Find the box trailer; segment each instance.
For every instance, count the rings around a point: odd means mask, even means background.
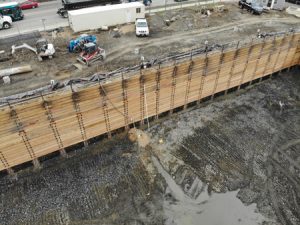
[[[113,26],[121,24],[130,23],[134,22],[138,18],[145,18],[145,7],[142,3],[136,2],[127,3],[112,5],[95,7],[76,10],[70,11],[68,12],[69,24],[73,31],[76,32],[95,29],[101,28],[103,26]]]
[[[91,7],[104,5],[113,4],[120,4],[121,2],[121,0],[62,0],[62,4],[63,8],[59,8],[57,12],[57,14],[58,14],[63,17],[66,18],[68,17],[68,11]]]

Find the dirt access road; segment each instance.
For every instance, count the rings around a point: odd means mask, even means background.
[[[241,40],[245,42],[257,34],[257,28],[264,32],[283,31],[287,31],[291,28],[300,29],[299,19],[281,12],[274,11],[260,15],[262,16],[252,15],[238,8],[237,5],[225,4],[225,10],[221,12],[214,11],[211,16],[207,17],[201,13],[202,8],[184,9],[157,13],[148,17],[151,34],[150,38],[135,38],[134,25],[125,25],[120,27],[120,37],[114,38],[115,34],[112,30],[108,31],[91,32],[89,33],[97,35],[99,45],[106,50],[107,56],[106,60],[90,67],[84,67],[81,71],[73,65],[76,61],[77,54],[68,53],[66,47],[70,39],[79,35],[75,35],[67,28],[57,34],[57,37],[53,41],[57,52],[53,60],[46,60],[42,63],[38,62],[33,53],[26,50],[19,52],[11,59],[5,62],[1,62],[0,69],[27,64],[32,65],[33,72],[16,76],[12,76],[12,84],[3,86],[1,83],[0,97],[6,96],[37,88],[49,84],[50,80],[62,80],[89,76],[96,72],[104,72],[113,70],[122,67],[135,65],[140,63],[141,55],[147,60],[163,57],[203,46],[207,39],[210,45],[215,43],[222,44],[234,41],[233,46],[237,42]],[[0,49],[4,49],[9,52],[12,44],[20,44],[25,41],[21,39],[11,39],[13,43],[0,41]],[[41,36],[45,37],[52,41],[52,33],[42,33]],[[25,42],[33,45],[39,35]],[[167,19],[176,20],[168,26],[163,22]],[[207,7],[212,10],[212,5]]]
[[[234,225],[243,224],[287,225],[291,224],[296,225],[300,223],[299,207],[300,199],[300,115],[300,83],[299,70],[295,70],[240,91],[216,98],[214,102],[207,102],[154,122],[150,122],[150,128],[146,126],[136,142],[131,142],[136,139],[131,135],[129,140],[126,133],[115,135],[110,141],[104,138],[84,149],[77,146],[68,153],[68,158],[55,157],[42,163],[43,169],[33,171],[32,166],[19,172],[16,177],[2,176],[0,180],[0,224],[83,224],[87,225],[102,224],[156,224],[198,225],[200,221],[207,225],[214,224]]]

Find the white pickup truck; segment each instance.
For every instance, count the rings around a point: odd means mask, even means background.
[[[0,29],[6,29],[10,28],[12,24],[12,20],[10,16],[2,16],[0,13]]]
[[[138,18],[140,19],[136,19],[136,24],[135,22],[136,28],[136,36],[149,36],[149,30],[147,20],[144,18]]]

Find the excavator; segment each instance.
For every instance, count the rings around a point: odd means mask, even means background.
[[[21,45],[17,46],[13,45],[12,48],[12,54],[14,54],[17,49],[27,48],[28,49],[32,51],[36,54],[39,61],[43,61],[43,58],[47,58],[52,59],[54,54],[55,54],[55,49],[53,45],[54,44],[48,43],[48,41],[46,39],[42,38],[43,39],[39,39],[36,43],[36,47],[35,48],[25,43],[24,43]]]

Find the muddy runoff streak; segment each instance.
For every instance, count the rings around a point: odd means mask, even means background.
[[[166,197],[163,204],[165,215],[167,218],[166,223],[167,225],[180,224],[197,225],[201,224],[212,225],[218,224],[227,225],[231,225],[240,224],[247,225],[260,224],[267,219],[260,214],[256,213],[256,204],[252,204],[246,207],[236,196],[239,190],[223,193],[214,193],[211,195],[208,194],[208,186],[199,179],[193,184],[193,188],[197,189],[200,193],[197,198],[194,199],[186,195],[183,190],[179,187],[167,171],[162,166],[156,157],[152,156],[152,161],[158,172],[165,179],[167,186],[165,193]]]

